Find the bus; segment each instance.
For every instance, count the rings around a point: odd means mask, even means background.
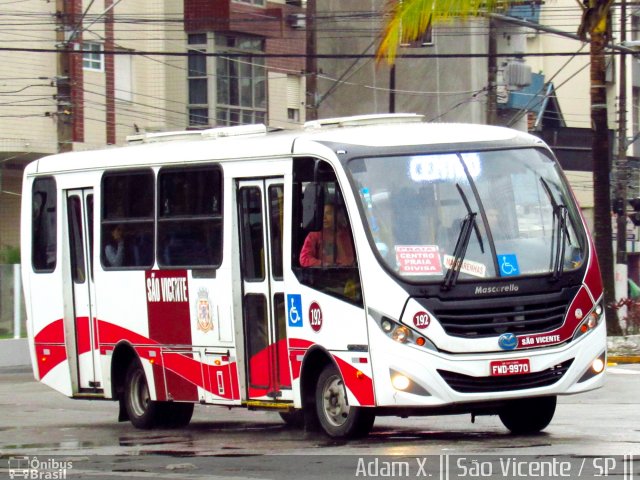
[[[187,426],[196,403],[278,412],[286,423],[344,438],[368,435],[376,417],[453,414],[497,415],[511,433],[527,434],[545,429],[554,416],[557,396],[589,391],[602,386],[607,358],[602,282],[592,239],[563,172],[550,149],[539,138],[506,128],[480,125],[427,123],[416,114],[387,114],[317,120],[291,131],[269,131],[261,124],[196,131],[140,134],[129,138],[128,146],[53,155],[34,161],[25,169],[21,221],[22,261],[30,349],[35,379],[71,398],[119,401],[119,419],[140,428]]]

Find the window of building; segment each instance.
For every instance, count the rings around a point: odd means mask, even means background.
[[[188,105],[189,126],[196,127],[205,127],[209,125],[209,105],[207,65],[208,61],[206,54],[207,48],[207,34],[190,34],[188,38],[189,49],[188,54]]]
[[[102,182],[101,254],[101,261],[105,269],[140,268],[148,268],[154,265],[154,175],[151,169],[113,172],[108,172],[103,175]]]
[[[188,168],[162,168],[158,176],[158,248],[157,257],[159,266],[176,267],[201,267],[205,268],[218,267],[222,260],[222,173],[220,168],[215,166]]]
[[[104,56],[102,52],[102,44],[97,42],[85,42],[82,44],[83,56],[83,69],[89,70],[100,71],[104,71]]]
[[[324,293],[344,300],[357,305],[362,305],[362,298],[359,273],[351,228],[343,198],[335,173],[328,163],[315,159],[298,159],[294,165],[293,204],[292,261],[293,271],[301,283]]]
[[[217,57],[216,66],[216,91],[217,95],[216,112],[216,125],[221,126],[229,126],[259,123],[266,123],[267,96],[265,58],[249,56],[240,56]],[[218,35],[216,39],[216,51],[220,53],[260,53],[264,52],[264,40],[255,37]]]
[[[431,23],[426,30],[419,37],[413,41],[400,44],[404,47],[413,48],[420,48],[434,45],[433,36],[433,29]]]
[[[120,101],[131,102],[133,98],[132,57],[131,55],[125,55],[121,54],[114,56],[115,78],[115,98]]]
[[[242,3],[247,4],[260,6],[264,6],[265,4],[265,0],[232,0],[236,3]]]
[[[56,239],[57,225],[57,203],[56,182],[52,177],[35,179],[32,188],[32,250],[31,254],[32,260],[32,265],[35,272],[43,273],[48,272],[53,272],[56,266],[57,252],[57,243]]]

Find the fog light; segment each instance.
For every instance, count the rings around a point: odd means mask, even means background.
[[[597,374],[601,373],[604,370],[605,366],[604,361],[600,358],[596,358],[592,363],[592,370]]]
[[[392,377],[392,383],[395,389],[400,390],[405,390],[409,387],[410,383],[410,381],[406,376],[399,374],[398,374]]]

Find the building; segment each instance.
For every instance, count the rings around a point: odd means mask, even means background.
[[[398,54],[421,55],[425,58],[397,58],[394,69],[384,62],[376,63],[375,54],[384,25],[384,0],[317,0],[315,13],[317,29],[317,51],[321,56],[336,55],[336,58],[319,58],[317,62],[317,88],[315,102],[318,118],[371,113],[407,112],[424,114],[429,121],[486,123],[487,69],[487,20],[473,19],[463,23],[454,22],[429,29],[419,41],[401,47]],[[462,52],[471,54],[469,58],[449,57]]]
[[[192,129],[259,122],[275,127],[289,127],[305,121],[305,93],[304,58],[299,57],[305,53],[304,9],[299,0],[152,0],[143,2],[75,0],[40,1],[27,0],[0,6],[0,60],[3,65],[0,86],[3,107],[0,116],[0,249],[19,246],[19,218],[22,171],[27,163],[42,156],[65,151],[101,148],[124,143],[127,136],[138,133]]]

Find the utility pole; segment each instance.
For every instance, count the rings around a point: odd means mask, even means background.
[[[71,56],[72,44],[67,38],[67,33],[71,31],[72,25],[71,18],[74,16],[68,1],[62,0],[56,0],[56,45],[58,50],[57,57],[56,79],[55,84],[57,89],[56,93],[57,109],[55,115],[55,119],[57,127],[57,134],[58,152],[72,151],[72,124],[71,120],[72,116],[71,87]]]
[[[396,113],[396,98],[395,94],[396,84],[396,65],[395,63],[390,67],[389,78],[389,113]]]
[[[486,113],[487,117],[486,123],[489,125],[497,125],[497,45],[495,20],[490,17],[488,27],[488,77],[487,82],[488,84]]]
[[[618,211],[616,229],[617,233],[616,238],[616,280],[620,275],[622,282],[617,279],[618,289],[616,297],[627,298],[627,216],[626,212],[627,200],[627,191],[628,173],[626,153],[627,147],[626,122],[626,92],[627,88],[626,75],[626,53],[621,53],[619,67],[619,97],[618,106],[619,112],[618,129],[618,154],[616,162],[617,170],[616,198],[617,204],[623,206]],[[622,0],[620,4],[620,43],[624,43],[626,39],[626,0]]]
[[[317,100],[318,96],[317,89],[317,62],[316,23],[316,0],[307,0],[306,11],[306,107],[306,120],[316,120],[318,117],[318,110]]]

